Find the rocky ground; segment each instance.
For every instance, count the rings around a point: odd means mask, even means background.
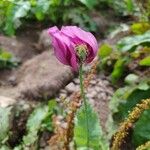
[[[86,95],[89,100],[89,101],[93,106],[94,107],[96,112],[99,114],[100,122],[103,128],[105,129],[105,123],[106,123],[109,112],[108,104],[114,91],[114,90],[111,84],[107,78],[107,77],[103,75],[97,74],[97,76],[96,74],[92,80],[91,80],[89,85],[86,91]],[[57,98],[58,102],[62,100],[60,99],[72,99],[70,98],[73,93],[73,92],[81,90],[79,88],[79,80],[80,79],[76,78],[71,82],[64,88],[60,90],[59,95]]]

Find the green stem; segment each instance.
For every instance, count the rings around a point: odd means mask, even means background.
[[[83,82],[83,70],[82,65],[81,63],[79,70],[80,85],[81,95],[81,96],[83,100],[85,113],[86,124],[87,136],[87,148],[89,148],[89,123],[88,119],[87,106],[86,98],[85,93]]]

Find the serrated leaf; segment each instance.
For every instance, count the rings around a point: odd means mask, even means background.
[[[87,130],[87,121],[85,115],[85,108],[83,105],[77,113],[75,121],[74,136],[74,140],[78,150],[83,149],[88,147],[88,149],[97,150],[107,150],[106,145],[106,143],[104,141],[102,132],[98,119],[97,115],[94,111],[89,103],[87,103],[87,107],[88,125],[88,133]],[[87,146],[87,144],[89,140],[89,144]]]
[[[55,99],[48,101],[48,106],[47,104],[43,105],[40,105],[34,109],[34,110],[30,115],[27,122],[27,135],[23,137],[23,143],[24,145],[28,145],[29,147],[29,145],[36,146],[39,136],[38,135],[39,131],[43,131],[43,128],[49,130],[53,129],[52,128],[51,116],[52,116],[54,108],[56,107],[56,101]]]
[[[140,45],[149,46],[150,44],[150,31],[145,32],[143,35],[138,35],[126,37],[120,40],[117,44],[118,49],[123,52],[129,51],[131,50],[135,50],[136,47]]]
[[[27,135],[23,137],[23,141],[25,145],[29,145],[33,144],[37,141],[38,137],[37,135],[39,130],[41,127],[42,122],[46,117],[48,113],[48,106],[42,105],[38,106],[40,107],[35,108],[35,109],[31,114],[27,122],[27,130],[28,134]]]

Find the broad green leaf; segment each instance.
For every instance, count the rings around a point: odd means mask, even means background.
[[[140,65],[143,66],[150,66],[150,56],[148,56],[146,57],[139,62]]]
[[[123,88],[118,89],[114,95],[111,101],[110,102],[110,107],[113,114],[115,118],[115,119],[120,120],[124,119],[128,114],[128,111],[132,110],[133,107],[143,99],[148,98],[150,97],[150,87],[149,83],[146,83],[146,81],[141,81],[138,85],[126,86]],[[144,86],[143,84],[144,82]]]
[[[11,107],[4,108],[0,107],[0,145],[7,139],[9,130],[10,128],[10,123],[9,125],[10,121]]]
[[[129,51],[131,50],[135,50],[136,47],[140,45],[149,46],[150,44],[150,31],[145,32],[144,34],[140,35],[138,35],[126,37],[120,40],[117,44],[118,49],[123,52]]]
[[[143,144],[144,143],[145,143],[150,140],[150,109],[145,111],[144,111],[142,115],[141,115],[139,119],[135,124],[133,135],[133,141],[135,146],[138,146]]]
[[[89,103],[87,103],[87,108],[88,124],[85,115],[85,108],[83,105],[77,113],[76,116],[75,121],[74,136],[74,140],[78,150],[87,148],[93,150],[107,150],[106,145],[103,138],[102,130],[99,123],[97,114],[94,111]],[[87,147],[87,142],[89,139],[89,144]],[[88,125],[88,133],[87,130],[87,123]]]
[[[123,102],[125,103],[120,104],[119,109],[119,114],[122,119],[126,117],[127,117],[128,113],[129,110],[130,112],[133,108],[134,107],[135,107],[138,102],[139,104],[141,100],[147,98],[149,98],[150,96],[150,89],[146,90],[140,90],[136,89],[138,90],[134,90],[128,98],[127,101]]]
[[[137,103],[140,103],[142,99],[150,98],[150,86],[149,81],[148,79],[146,84],[146,81],[140,81],[142,82],[136,85],[129,85],[122,88],[119,88],[114,94],[111,101],[110,102],[109,106],[111,110],[112,114],[110,115],[108,125],[109,129],[109,133],[110,133],[109,137],[111,137],[117,129],[119,123],[125,119],[128,115],[129,111],[130,111],[135,107]],[[143,86],[140,85],[143,83],[145,82],[145,85]],[[148,88],[146,87],[149,86]],[[144,124],[143,125],[144,127]]]
[[[112,51],[112,47],[108,44],[103,44],[99,49],[99,53],[98,54],[100,58],[104,58],[110,55]]]

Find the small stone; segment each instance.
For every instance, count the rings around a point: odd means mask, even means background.
[[[100,92],[100,87],[96,86],[95,89],[96,92]]]
[[[47,143],[46,142],[44,138],[41,138],[39,142],[40,142],[40,147],[42,147],[42,148],[46,146]]]
[[[97,94],[97,92],[96,91],[92,91],[88,93],[87,92],[87,97],[90,98],[94,98]]]
[[[64,93],[60,93],[60,96],[58,97],[65,99],[67,96],[68,95]]]
[[[14,87],[16,84],[16,76],[10,76],[8,80]]]
[[[46,150],[50,150],[51,149],[50,146],[47,146],[43,149]]]
[[[16,100],[9,97],[1,96],[0,97],[0,107],[7,107],[13,105],[16,101]]]
[[[61,124],[61,127],[65,129],[67,129],[67,125],[68,126],[66,122],[65,122]]]
[[[73,80],[75,84],[80,84],[80,80],[77,78],[76,78]]]
[[[98,85],[103,87],[104,86],[101,80],[98,82]]]
[[[89,82],[93,85],[95,85],[97,83],[96,80],[92,80]]]
[[[69,93],[74,93],[72,92],[76,91],[76,87],[74,83],[73,84],[72,82],[68,84],[65,88]]]
[[[105,80],[103,82],[106,86],[109,85],[109,81]]]
[[[90,102],[93,107],[95,104],[95,100],[94,99],[90,99]]]
[[[64,89],[62,89],[61,88],[60,93],[66,94],[68,92]]]

